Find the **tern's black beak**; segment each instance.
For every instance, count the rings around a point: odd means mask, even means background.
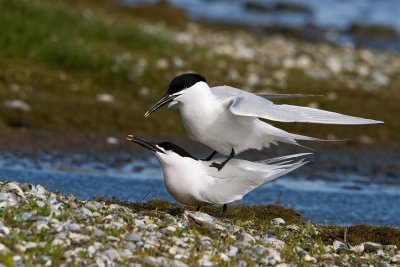
[[[133,142],[143,147],[150,150],[155,153],[158,152],[165,153],[164,151],[159,148],[156,144],[149,141],[143,138],[134,136],[133,135],[129,135],[127,139],[128,140]]]
[[[167,104],[174,100],[174,98],[180,95],[170,95],[167,93],[158,101],[146,112],[144,116],[147,117],[152,113],[166,104]]]

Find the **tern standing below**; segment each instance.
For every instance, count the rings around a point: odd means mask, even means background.
[[[210,161],[205,161],[196,159],[187,152],[178,146],[170,142],[154,143],[143,138],[137,137],[129,136],[128,140],[136,143],[152,151],[158,159],[163,169],[164,181],[168,192],[179,202],[186,205],[192,205],[197,206],[199,211],[200,206],[218,204],[223,204],[223,217],[227,208],[226,204],[241,199],[244,195],[257,188],[307,163],[304,159],[296,160],[292,160],[312,153],[305,153],[275,158],[257,162],[251,162],[246,160],[232,159],[229,166],[220,171],[209,167]],[[224,159],[216,159],[216,162],[222,162]]]
[[[382,123],[381,121],[359,118],[308,107],[289,105],[277,105],[267,99],[268,95],[254,94],[228,86],[209,87],[205,78],[198,74],[188,73],[173,78],[165,95],[146,112],[145,117],[169,102],[169,108],[179,108],[184,126],[190,135],[196,140],[215,150],[207,159],[208,161],[217,153],[230,156],[222,163],[214,162],[209,166],[221,170],[227,162],[237,154],[249,149],[262,149],[278,142],[283,142],[298,145],[297,140],[322,140],[316,138],[293,134],[277,128],[259,119],[260,118],[274,121],[287,122],[300,122],[330,124],[367,124]]]

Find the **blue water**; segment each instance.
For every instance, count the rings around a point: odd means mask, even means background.
[[[351,0],[347,1],[341,0],[267,0],[193,0],[189,1],[183,0],[168,0],[169,3],[178,8],[184,9],[189,17],[193,19],[199,19],[214,22],[220,22],[234,24],[240,24],[258,27],[282,26],[287,27],[306,30],[310,24],[324,30],[315,32],[315,29],[310,31],[304,32],[304,36],[315,38],[342,44],[353,44],[378,48],[383,48],[400,51],[399,32],[400,34],[400,1],[396,0]],[[374,36],[370,38],[357,38],[349,33],[349,28],[355,24],[370,25],[394,28],[397,32],[397,37],[392,37]],[[264,12],[255,9],[245,8],[248,2],[259,4],[272,7],[278,3],[288,3],[298,5],[310,10],[310,12],[298,11],[288,11],[276,10]],[[122,2],[128,5],[153,4],[162,0],[122,0]]]
[[[305,219],[322,223],[326,220],[331,224],[349,225],[358,223],[378,225],[390,225],[400,228],[400,186],[399,177],[391,178],[390,183],[386,183],[380,179],[379,183],[371,183],[371,177],[365,177],[352,173],[325,173],[320,177],[306,178],[295,173],[287,175],[257,189],[248,194],[239,203],[247,205],[273,203],[280,195],[280,204],[290,206],[301,213]],[[114,196],[131,201],[141,200],[146,196],[146,200],[155,199],[174,201],[165,188],[162,177],[162,171],[156,159],[150,156],[144,159],[136,159],[130,155],[122,156],[131,160],[118,165],[95,161],[91,158],[82,160],[77,163],[70,159],[74,156],[64,158],[60,160],[55,160],[48,156],[33,160],[28,158],[8,156],[0,159],[0,178],[36,184],[47,185],[50,191],[60,190],[64,194],[71,193],[81,198],[89,199],[94,196]]]

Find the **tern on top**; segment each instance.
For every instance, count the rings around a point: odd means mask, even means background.
[[[146,112],[145,118],[164,105],[169,104],[168,108],[179,108],[184,126],[190,135],[196,140],[215,150],[207,160],[211,159],[217,152],[224,155],[230,155],[227,159],[221,163],[213,162],[210,166],[221,170],[226,163],[237,154],[249,149],[262,149],[278,142],[283,142],[298,145],[297,140],[322,140],[315,138],[301,135],[293,134],[277,128],[259,119],[260,118],[268,120],[284,122],[300,122],[330,124],[369,124],[382,123],[382,121],[360,118],[314,108],[291,105],[277,105],[267,99],[279,98],[279,95],[269,94],[254,94],[228,86],[209,87],[205,78],[198,74],[192,73],[187,73],[176,77],[171,82],[165,95]],[[294,97],[302,95],[288,95],[288,97]]]

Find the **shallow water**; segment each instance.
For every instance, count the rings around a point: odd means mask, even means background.
[[[313,0],[290,0],[286,1],[272,0],[268,1],[262,0],[192,0],[189,5],[187,0],[168,0],[173,6],[184,9],[190,18],[196,19],[200,19],[212,22],[219,22],[233,24],[240,24],[261,27],[281,26],[304,30],[303,35],[315,39],[321,39],[341,44],[354,44],[374,48],[382,48],[400,51],[399,37],[400,29],[400,2],[397,0],[353,0],[349,1],[337,0],[327,0],[323,1]],[[388,27],[397,31],[397,36],[388,36],[378,34],[372,37],[357,37],[349,32],[351,26],[356,24]],[[245,7],[249,2],[271,7],[277,4],[288,3],[293,6],[301,7],[297,10],[294,8],[284,10],[284,8],[262,11]],[[123,0],[122,2],[128,5],[153,4],[161,1],[153,0]],[[310,28],[309,25],[315,26]]]
[[[331,224],[349,225],[358,223],[378,225],[391,225],[400,228],[400,177],[388,177],[382,176],[377,179],[347,171],[323,172],[319,174],[312,174],[312,180],[306,171],[292,173],[259,188],[245,196],[242,201],[238,202],[246,205],[272,203],[280,196],[279,201],[284,207],[289,205],[301,213],[305,219],[323,223],[325,219]],[[71,193],[86,199],[96,196],[108,195],[133,201],[144,199],[160,199],[174,201],[165,188],[162,177],[162,171],[155,157],[147,154],[138,156],[127,154],[100,157],[91,155],[64,155],[57,153],[42,153],[33,157],[8,153],[2,153],[0,157],[0,177],[5,179],[42,185],[46,184],[51,191],[59,190],[64,194]]]

